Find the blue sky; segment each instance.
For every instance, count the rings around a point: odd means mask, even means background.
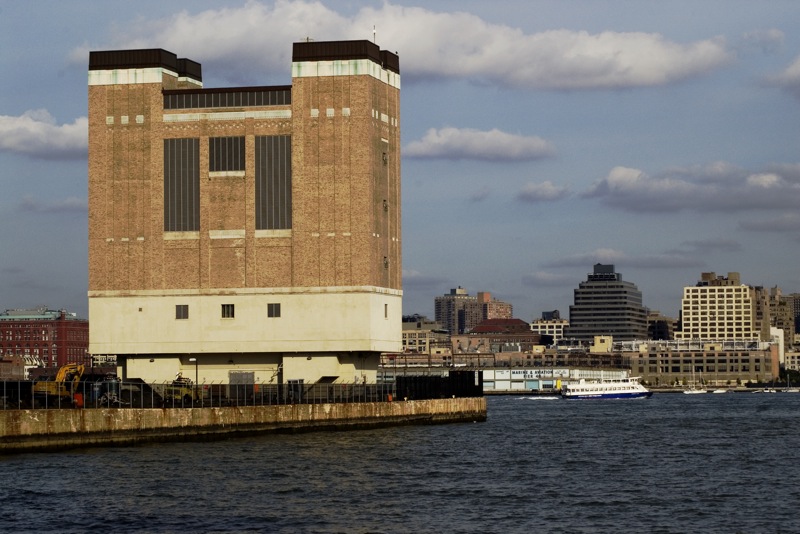
[[[556,308],[566,317],[574,289],[597,262],[614,263],[625,279],[637,284],[648,307],[676,317],[683,286],[693,285],[704,271],[740,271],[744,283],[800,293],[800,33],[800,3],[793,1],[529,0],[394,2],[210,1],[27,1],[0,1],[0,309],[45,305],[87,314],[86,109],[88,50],[159,47],[202,63],[205,87],[290,84],[291,43],[309,37],[316,40],[371,39],[400,55],[402,85],[404,312],[433,315],[433,298],[460,285],[473,294],[484,290],[514,305],[515,316],[528,321]]]

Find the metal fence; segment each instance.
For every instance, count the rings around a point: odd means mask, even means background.
[[[251,406],[302,404],[381,402],[392,401],[395,397],[396,388],[395,383],[375,384],[198,384],[167,383],[148,383],[138,380],[130,381],[107,380],[95,382],[80,382],[76,384],[50,381],[0,381],[0,409],[88,409],[113,407],[146,408]]]
[[[143,408],[181,408],[343,403],[386,402],[397,400],[418,400],[457,397],[474,397],[483,395],[481,373],[474,371],[451,371],[445,376],[403,376],[374,384],[328,384],[324,383],[306,384],[300,382],[284,384],[228,383],[194,384],[185,380],[160,383],[151,383],[136,379],[122,381],[110,374],[101,379],[76,382],[61,382],[50,379],[33,381],[10,380],[0,381],[0,409],[86,409],[116,407]]]

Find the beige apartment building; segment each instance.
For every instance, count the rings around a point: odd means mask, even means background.
[[[531,331],[539,334],[543,336],[551,336],[553,340],[553,344],[564,338],[564,332],[569,326],[569,321],[565,319],[535,319],[530,324]]]
[[[699,339],[710,340],[751,340],[770,341],[769,307],[766,293],[763,288],[749,286],[741,283],[739,272],[730,272],[727,277],[718,276],[713,272],[703,273],[697,285],[684,288],[681,309],[681,328],[674,333],[677,340]]]
[[[402,330],[402,351],[405,353],[415,353],[442,356],[447,357],[451,354],[449,333],[441,327],[439,323],[429,320],[427,317],[418,315],[403,317]]]
[[[89,352],[116,356],[122,378],[171,379],[178,373],[206,382],[284,383],[293,381],[340,383],[375,381],[380,353],[401,350],[400,81],[398,56],[368,41],[294,42],[291,85],[204,89],[201,64],[160,49],[100,51],[90,53],[88,84],[89,134]]]

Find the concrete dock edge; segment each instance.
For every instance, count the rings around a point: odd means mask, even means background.
[[[0,410],[0,453],[9,453],[58,450],[81,447],[121,445],[161,441],[192,441],[277,432],[297,432],[358,429],[415,424],[436,424],[486,421],[486,398],[455,398],[429,400],[336,404],[309,404],[233,407],[148,409],[126,408],[46,410]]]

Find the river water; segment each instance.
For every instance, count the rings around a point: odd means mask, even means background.
[[[152,444],[133,447],[83,449],[63,452],[0,456],[0,532],[265,532],[374,533],[659,532],[800,532],[800,437],[800,394],[730,393],[719,395],[656,394],[651,399],[606,401],[549,400],[521,396],[489,397],[486,423],[399,427],[360,431],[270,435],[212,442]]]

